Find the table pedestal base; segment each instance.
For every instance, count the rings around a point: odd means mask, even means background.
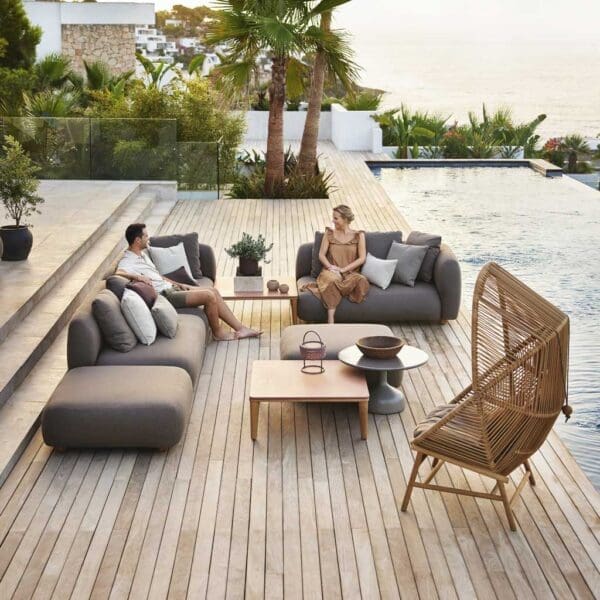
[[[370,398],[369,403],[369,412],[377,414],[393,414],[401,412],[405,409],[406,403],[405,397],[401,390],[391,386],[387,381],[387,371],[382,371],[377,374],[377,379],[373,378],[369,383]],[[401,375],[400,379],[402,379],[402,371]]]

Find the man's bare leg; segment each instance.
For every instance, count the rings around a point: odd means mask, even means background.
[[[334,308],[332,309],[327,309],[327,320],[328,324],[333,324],[335,321],[335,315],[336,309]]]
[[[211,289],[216,298],[220,318],[235,330],[237,339],[241,339],[251,337],[257,337],[261,335],[262,331],[255,330],[245,326],[243,324],[234,314],[224,300],[217,289]]]
[[[210,289],[187,290],[186,297],[186,307],[196,307],[203,306],[206,315],[215,340],[220,341],[227,341],[236,339],[235,333],[225,330],[221,324],[217,299]]]
[[[213,335],[217,341],[225,341],[259,336],[262,332],[257,331],[244,326],[228,307],[218,291],[212,288],[200,289],[188,290],[186,294],[186,305],[192,307],[203,306],[209,322]],[[221,319],[235,330],[235,333],[227,331],[221,325]]]

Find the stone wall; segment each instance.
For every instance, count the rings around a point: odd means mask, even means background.
[[[62,24],[62,53],[71,59],[71,65],[74,70],[81,73],[84,71],[83,60],[90,62],[101,61],[108,65],[112,72],[119,73],[134,69],[136,65],[135,50],[135,29],[133,25],[112,25],[96,24],[92,25],[70,24]]]

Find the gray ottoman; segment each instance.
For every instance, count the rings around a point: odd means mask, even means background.
[[[181,368],[166,366],[93,366],[76,368],[67,372],[44,409],[41,420],[43,438],[47,445],[62,448],[103,448],[142,447],[166,449],[176,444],[183,435],[191,408],[193,393],[192,382],[187,372]]]
[[[285,360],[301,360],[299,348],[306,331],[311,330],[316,331],[326,345],[326,360],[336,360],[340,350],[355,343],[361,337],[381,335],[393,336],[393,332],[388,326],[380,324],[365,324],[337,323],[335,324],[317,324],[293,325],[284,329],[280,341],[280,359]],[[388,383],[393,386],[398,387],[401,381],[401,371],[389,371],[388,376]],[[369,383],[379,380],[376,373],[367,373],[367,379]]]

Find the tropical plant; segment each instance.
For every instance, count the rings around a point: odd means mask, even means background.
[[[469,156],[469,150],[464,132],[464,128],[460,128],[456,122],[454,125],[450,127],[441,140],[441,145],[443,152],[444,158],[465,158]]]
[[[146,74],[146,87],[159,88],[163,85],[163,81],[167,73],[175,67],[173,63],[168,64],[162,62],[154,63],[137,51],[136,57],[142,66]]]
[[[265,259],[267,254],[273,247],[273,243],[267,245],[266,240],[262,234],[259,234],[257,238],[253,238],[250,234],[244,232],[241,239],[225,250],[228,255],[233,258],[242,257],[257,261],[263,261],[268,264],[270,261]]]
[[[574,173],[578,172],[578,155],[582,154],[586,155],[591,153],[590,147],[582,136],[578,134],[573,134],[565,136],[561,141],[560,149],[567,154],[567,173]]]
[[[541,154],[543,158],[562,169],[564,165],[565,158],[565,154],[562,148],[562,140],[559,138],[549,138],[544,145]]]
[[[32,67],[35,61],[36,47],[40,42],[42,31],[40,27],[31,25],[21,0],[0,0],[0,40],[4,40],[0,54],[0,67],[15,69],[19,68],[28,69]]]
[[[30,95],[26,93],[23,96],[24,111],[27,116],[38,117],[50,117],[61,118],[73,116],[79,106],[79,95],[75,92],[64,90],[57,90],[47,89],[36,94]]]
[[[417,157],[419,154],[419,145],[432,145],[436,137],[436,132],[426,126],[426,120],[427,114],[412,113],[408,106],[402,105],[398,112],[390,117],[390,126],[394,131],[398,146],[396,153],[397,158],[405,159],[408,158],[408,147],[412,148],[412,156]]]
[[[346,96],[343,100],[343,106],[350,111],[374,111],[378,109],[381,103],[383,93],[377,91],[365,90],[360,91],[354,91]]]
[[[35,64],[33,69],[36,79],[36,89],[40,90],[55,89],[61,88],[68,82],[72,72],[70,66],[70,59],[63,55],[55,53],[50,53]]]
[[[269,129],[267,143],[267,162],[265,172],[265,195],[272,197],[276,189],[280,189],[284,181],[283,117],[285,102],[288,63],[295,57],[329,44],[334,39],[339,48],[340,39],[331,32],[325,35],[321,28],[315,25],[315,19],[349,0],[322,0],[318,3],[301,0],[269,0],[262,2],[251,0],[220,0],[216,3],[221,9],[207,37],[208,44],[227,43],[231,50],[229,60],[218,68],[222,77],[227,77],[241,88],[246,85],[259,53],[265,50],[271,55],[271,79],[269,87]],[[339,61],[345,60],[340,54]]]
[[[17,228],[21,225],[22,219],[40,212],[38,206],[45,201],[36,194],[40,182],[35,177],[36,173],[40,170],[25,152],[20,143],[13,136],[4,136],[3,154],[0,158],[0,196],[8,217],[14,220]]]

